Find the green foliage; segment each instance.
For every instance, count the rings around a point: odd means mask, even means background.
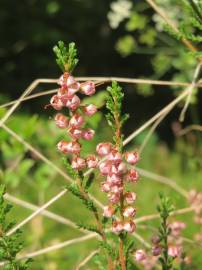
[[[5,188],[2,184],[0,187],[0,261],[3,262],[5,261],[5,265],[3,269],[6,270],[13,270],[17,269],[21,270],[25,270],[29,268],[29,263],[31,262],[31,258],[23,262],[17,260],[16,258],[17,254],[21,251],[23,247],[23,243],[20,239],[21,233],[22,232],[18,230],[11,235],[9,236],[8,237],[7,233],[15,224],[15,222],[7,222],[7,216],[10,211],[12,207],[12,205],[6,203],[4,199],[5,189]]]
[[[118,39],[118,40],[116,44],[116,49],[123,57],[127,57],[128,56],[132,53],[134,53],[137,45],[135,40],[132,35],[126,35]]]
[[[100,232],[97,228],[96,226],[92,225],[85,224],[82,222],[77,222],[78,229],[79,228],[89,231],[94,232],[95,232],[99,234],[100,234]]]
[[[72,177],[75,181],[79,176],[78,171],[73,169],[68,159],[67,158],[63,158],[63,161],[66,167],[67,172],[71,178]]]
[[[87,208],[88,209],[93,212],[97,212],[97,208],[95,206],[93,202],[90,198],[86,198],[79,189],[76,183],[74,183],[72,184],[68,186],[67,187],[67,188],[74,196],[78,197]]]
[[[174,209],[173,204],[172,206],[171,200],[167,197],[160,193],[160,203],[157,207],[157,209],[160,214],[161,220],[161,224],[159,228],[159,235],[163,249],[162,254],[159,259],[160,262],[162,266],[162,270],[166,270],[173,269],[173,261],[174,259],[168,255],[168,237],[170,234],[170,230],[168,227],[168,223],[167,221],[170,214]]]
[[[77,50],[75,47],[75,43],[69,43],[68,47],[67,45],[66,47],[63,41],[59,41],[58,44],[59,45],[54,46],[53,50],[56,56],[56,62],[63,72],[65,71],[68,72],[72,72],[78,62],[77,55]]]
[[[113,81],[112,84],[112,86],[107,87],[107,89],[108,95],[106,101],[106,106],[109,111],[110,112],[106,114],[106,118],[110,127],[111,127],[115,135],[113,138],[114,142],[117,143],[117,136],[121,136],[121,134],[116,135],[117,132],[121,133],[121,129],[129,117],[129,115],[127,114],[120,115],[122,114],[122,103],[124,96],[124,94],[121,87],[119,86],[117,82]],[[119,146],[120,147],[122,147],[122,141]]]
[[[95,175],[93,172],[91,173],[86,177],[84,178],[86,178],[85,181],[86,179],[85,184],[85,190],[88,190],[91,186],[94,180],[95,176]]]

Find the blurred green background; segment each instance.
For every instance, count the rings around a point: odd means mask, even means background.
[[[79,63],[74,73],[75,76],[114,76],[163,80],[174,80],[187,82],[191,80],[196,63],[194,56],[188,53],[184,46],[164,31],[164,26],[160,17],[143,1],[117,0],[119,1],[79,0],[51,0],[31,0],[11,1],[1,0],[0,19],[0,35],[1,39],[0,48],[0,96],[1,104],[16,99],[35,78],[57,78],[61,73],[55,63],[52,47],[60,40],[67,42],[74,41],[77,45],[79,56]],[[178,118],[183,102],[169,114],[153,134],[142,154],[140,167],[152,172],[172,178],[176,181],[186,190],[193,188],[201,189],[201,155],[201,132],[190,132],[186,136],[176,137],[176,130],[191,124],[200,124],[202,119],[202,106],[201,92],[195,91],[184,123],[179,123]],[[58,192],[65,183],[64,179],[58,175],[55,171],[45,164],[1,128],[0,133],[0,181],[6,184],[8,192],[18,197],[38,205],[42,204]],[[58,154],[55,145],[64,135],[64,131],[56,130],[52,118],[54,112],[50,109],[44,111],[44,107],[49,101],[49,95],[24,102],[9,119],[7,125],[40,151],[54,163],[64,169],[60,154]],[[181,92],[182,87],[176,87],[121,84],[125,93],[124,110],[130,114],[130,118],[124,130],[124,135],[128,135],[156,113]],[[34,220],[24,227],[25,250],[36,250],[46,246],[73,238],[79,235],[77,231],[38,215]],[[52,270],[75,269],[76,265],[96,247],[96,242],[90,241],[78,244],[36,258],[30,269],[45,269]],[[171,196],[177,209],[188,206],[187,201],[177,193],[168,187],[143,177],[136,188],[138,195],[138,217],[147,214],[155,213],[158,200],[158,192],[162,191]],[[74,221],[92,219],[78,201],[69,194],[53,205],[50,209]],[[88,143],[85,147],[85,152],[93,153],[97,142],[111,139],[111,131],[106,125],[104,110],[100,110],[99,114],[91,120],[89,124],[98,131],[93,143]],[[182,8],[181,1],[168,0],[162,1],[155,1],[162,6],[173,20],[177,21],[187,17],[187,11]],[[192,215],[188,214],[178,219],[189,222],[185,233],[190,239],[201,227],[194,224]],[[16,205],[11,218],[20,221],[31,212]],[[131,142],[128,149],[138,148],[144,140],[147,130]],[[105,86],[101,86],[93,100],[103,107]],[[197,269],[201,259],[198,255],[200,250],[193,249],[193,264],[191,269]],[[98,181],[92,189],[93,193],[105,203],[105,195],[100,194]],[[34,92],[39,92],[55,88],[55,85],[39,85]],[[139,227],[137,232],[147,239],[152,235]],[[98,269],[93,262],[86,269]],[[0,112],[1,117],[5,114],[6,109],[1,107]],[[137,240],[137,248],[142,246]],[[190,245],[184,248],[190,251]],[[152,226],[159,223],[150,222]]]

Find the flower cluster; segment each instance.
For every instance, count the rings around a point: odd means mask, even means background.
[[[120,153],[111,143],[106,142],[98,144],[96,150],[99,156],[105,160],[99,163],[99,170],[102,176],[106,177],[105,181],[101,183],[101,187],[102,191],[107,193],[109,204],[104,207],[103,216],[110,218],[113,216],[116,211],[117,206],[121,207],[120,215],[120,219],[114,219],[112,223],[112,231],[117,234],[118,234],[124,231],[131,233],[135,230],[135,224],[133,218],[136,213],[136,209],[132,205],[136,199],[136,193],[124,190],[125,186],[125,183],[136,183],[138,179],[138,172],[133,168],[131,168],[131,165],[135,165],[139,160],[139,156],[137,152],[128,152],[124,154]]]
[[[70,141],[63,140],[58,143],[57,147],[59,151],[65,154],[73,154],[72,163],[72,168],[77,170],[81,170],[87,167],[90,168],[95,168],[97,165],[97,158],[94,156],[90,156],[85,159],[80,157],[81,145],[78,139],[91,140],[96,132],[92,129],[88,128],[84,128],[85,122],[85,118],[94,115],[97,111],[96,105],[90,104],[85,106],[81,105],[81,101],[77,94],[80,93],[90,96],[95,93],[95,85],[93,82],[89,81],[82,83],[77,82],[73,76],[70,73],[66,72],[59,78],[58,83],[60,86],[56,95],[52,96],[50,102],[51,106],[57,111],[61,110],[65,107],[69,109],[69,117],[68,117],[61,113],[56,113],[55,120],[56,126],[62,129],[66,129],[72,140]]]

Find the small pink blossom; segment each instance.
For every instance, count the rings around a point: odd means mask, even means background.
[[[107,176],[107,182],[111,184],[117,185],[118,183],[118,185],[121,184],[121,180],[120,176],[119,176],[116,174],[111,174]]]
[[[132,221],[126,221],[123,226],[123,229],[129,233],[133,233],[135,231],[136,227],[134,222]]]
[[[110,184],[106,182],[102,182],[101,185],[101,190],[104,192],[110,192],[111,186]]]
[[[90,168],[96,168],[98,164],[98,159],[95,155],[91,155],[86,158],[87,167]]]
[[[78,154],[80,151],[81,147],[79,143],[77,142],[72,142],[60,141],[57,145],[58,150],[65,154],[71,153],[72,154]]]
[[[95,92],[95,83],[91,81],[87,81],[83,83],[82,83],[80,87],[81,88],[81,92],[84,94],[89,96],[94,94]]]
[[[107,143],[108,142],[104,143],[99,143],[96,148],[96,150],[98,154],[98,155],[103,156],[105,156],[109,154],[111,150],[111,143]]]
[[[179,246],[169,246],[168,249],[168,255],[172,257],[179,257],[181,254],[181,247]]]
[[[73,169],[81,170],[86,167],[86,164],[85,159],[79,157],[75,157],[74,159],[73,157],[72,164],[71,165]]]
[[[151,242],[155,245],[159,244],[161,240],[159,236],[158,235],[154,235],[153,237],[152,235]]]
[[[135,253],[134,254],[135,260],[139,262],[140,262],[146,259],[147,257],[146,252],[144,250],[140,249],[138,251],[137,249]]]
[[[116,234],[118,234],[122,232],[123,228],[122,222],[120,221],[113,221],[112,226],[112,231]]]
[[[74,95],[74,96],[66,100],[65,101],[65,106],[69,108],[70,110],[75,111],[79,106],[81,101],[80,100],[78,96],[76,95]]]
[[[125,173],[127,169],[125,163],[121,162],[120,164],[113,164],[111,167],[111,173],[114,174],[121,175]]]
[[[101,174],[104,175],[108,175],[109,174],[111,170],[111,166],[110,162],[106,161],[102,161],[104,162],[100,163],[99,168]]]
[[[82,136],[82,130],[73,128],[70,128],[68,131],[71,137],[75,139],[80,139]]]
[[[65,88],[66,86],[66,88],[71,85],[76,83],[76,81],[73,76],[66,72],[62,75],[61,75],[58,81],[58,84],[63,87]]]
[[[108,193],[108,198],[111,203],[116,204],[118,201],[119,203],[120,197],[120,193],[110,193],[109,195]]]
[[[139,154],[136,152],[127,152],[126,154],[125,152],[125,157],[127,162],[130,164],[134,165],[135,164],[139,161]]]
[[[59,96],[55,95],[53,96],[52,97],[50,101],[51,106],[56,110],[61,110],[63,108],[63,104]]]
[[[104,206],[103,211],[103,216],[108,217],[108,218],[112,217],[112,216],[114,213],[114,208],[111,206]]]
[[[88,128],[88,129],[83,130],[82,134],[82,138],[86,140],[90,140],[93,139],[95,132],[93,129]]]
[[[152,248],[152,255],[155,256],[159,256],[161,254],[162,250],[163,249],[159,246],[155,246],[153,247]]]
[[[126,217],[134,217],[135,213],[136,213],[136,209],[134,207],[130,206],[126,207],[123,211],[123,216]]]
[[[126,180],[129,182],[137,182],[139,176],[138,172],[134,169],[133,168],[129,170],[126,176]]]
[[[132,192],[126,192],[124,196],[127,204],[131,204],[135,201],[137,196],[136,193]]]
[[[55,118],[55,122],[57,126],[57,127],[62,128],[67,128],[68,126],[69,121],[67,117],[64,115],[60,113],[59,113],[57,114],[56,114]]]
[[[71,119],[70,118],[69,124],[72,128],[76,128],[76,129],[80,128],[84,123],[84,119],[83,116],[82,116],[79,114],[74,114]]]
[[[108,160],[116,163],[118,162],[118,163],[122,161],[122,157],[121,153],[120,153],[116,150],[112,150],[107,157]]]
[[[111,188],[110,192],[111,191],[113,193],[119,193],[123,191],[123,186],[117,185],[112,185]]]
[[[170,227],[172,236],[176,237],[180,235],[182,230],[186,228],[186,224],[184,222],[178,221],[176,221],[172,223],[168,226]]]
[[[97,109],[95,105],[91,104],[90,104],[86,106],[85,106],[83,110],[84,110],[84,111],[87,116],[91,116],[95,114],[97,111]]]

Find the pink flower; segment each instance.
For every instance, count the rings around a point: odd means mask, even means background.
[[[153,247],[152,248],[152,255],[155,256],[159,256],[161,254],[162,250],[163,249],[159,246],[155,246]]]
[[[129,182],[137,182],[139,176],[138,172],[134,169],[132,167],[132,170],[131,168],[126,176],[126,180]]]
[[[75,157],[74,159],[73,157],[72,164],[71,165],[73,169],[81,170],[82,169],[86,167],[86,164],[85,159],[79,157]]]
[[[78,129],[71,128],[67,131],[69,131],[69,133],[71,136],[72,137],[75,139],[78,139],[82,137],[82,130]]]
[[[168,226],[170,227],[172,236],[176,237],[180,235],[181,231],[186,228],[186,224],[184,222],[178,221],[176,221],[172,223]]]
[[[91,104],[88,105],[84,107],[84,111],[86,115],[90,116],[94,115],[97,111],[97,109],[95,105]]]
[[[95,155],[91,155],[86,158],[87,167],[90,168],[96,168],[98,163],[98,160],[96,156]]]
[[[179,257],[181,254],[181,247],[177,246],[169,246],[168,249],[168,255],[172,257]]]
[[[116,150],[112,150],[107,157],[108,160],[116,163],[119,162],[123,161],[122,160],[122,156],[121,153],[120,153]]]
[[[102,182],[101,185],[101,190],[104,192],[110,192],[111,186],[110,184],[106,182]]]
[[[77,129],[81,127],[84,123],[84,119],[81,115],[77,114],[74,114],[71,119],[70,118],[69,124],[72,128],[76,128]]]
[[[87,81],[87,82],[82,83],[80,87],[81,88],[81,92],[84,94],[89,96],[94,94],[95,92],[95,83],[91,81]]]
[[[76,83],[76,81],[73,76],[66,72],[62,75],[61,75],[58,81],[58,84],[63,87],[65,88],[66,86],[66,88],[71,85]]]
[[[112,226],[112,231],[116,234],[118,234],[122,232],[123,228],[123,226],[121,222],[119,221],[113,221]]]
[[[114,174],[121,175],[125,173],[127,168],[126,167],[125,163],[121,162],[120,164],[113,164],[111,167],[111,173]]]
[[[153,235],[155,236],[152,236],[151,241],[154,245],[158,245],[156,244],[160,243],[161,240],[159,236],[158,235]]]
[[[111,184],[115,185],[119,184],[117,185],[121,184],[121,180],[120,176],[119,176],[116,174],[110,174],[112,175],[108,175],[107,178],[107,182]]]
[[[114,208],[111,206],[104,206],[103,211],[103,216],[108,217],[108,218],[112,217],[112,216],[114,213]]]
[[[73,154],[77,154],[79,153],[81,148],[80,144],[76,142],[72,142],[60,141],[57,145],[58,150],[65,154],[71,153]]]
[[[69,87],[68,85],[68,96],[71,97],[80,89],[80,83],[76,82],[75,83],[70,85]]]
[[[50,101],[51,106],[56,110],[61,110],[63,108],[63,104],[59,96],[55,95],[53,96],[52,97]]]
[[[137,196],[136,193],[132,192],[126,192],[124,196],[127,204],[131,204],[135,201]]]
[[[110,172],[111,168],[111,164],[107,161],[102,161],[104,162],[100,163],[99,168],[101,174],[104,175],[108,175]]]
[[[138,261],[139,262],[145,260],[147,256],[145,251],[141,249],[137,250],[136,249],[136,253],[135,251],[134,256],[137,262]]]
[[[123,191],[123,186],[117,185],[112,185],[111,188],[110,192],[111,191],[113,193],[119,193]]]
[[[129,206],[125,208],[123,212],[123,216],[126,217],[133,217],[135,215],[136,211],[136,209],[131,206]]]
[[[139,161],[139,154],[136,152],[127,152],[126,154],[125,152],[125,157],[127,162],[130,164],[134,165],[135,164]]]
[[[82,134],[82,138],[86,140],[90,140],[94,137],[95,131],[92,129],[88,128],[88,129],[83,130]]]
[[[55,120],[57,127],[62,128],[67,128],[68,126],[68,122],[69,124],[68,118],[64,115],[60,113],[58,113],[57,115],[56,113]]]
[[[120,193],[110,193],[109,195],[108,193],[108,198],[111,203],[116,204],[118,201],[119,203],[120,197]]]
[[[78,96],[76,95],[74,95],[74,96],[70,98],[65,101],[65,106],[69,108],[69,109],[73,111],[77,109],[78,108],[80,104],[80,100]]]
[[[111,143],[99,143],[96,148],[96,150],[98,154],[98,155],[103,156],[105,156],[109,154],[111,150]]]
[[[123,229],[128,232],[131,233],[133,233],[134,232],[136,227],[134,222],[132,221],[126,221],[123,226]]]

